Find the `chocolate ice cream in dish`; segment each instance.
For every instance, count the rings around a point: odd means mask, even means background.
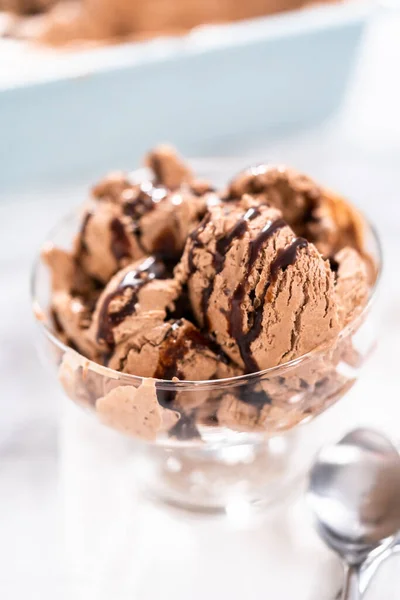
[[[113,173],[94,186],[84,207],[71,252],[46,243],[41,254],[50,271],[52,284],[51,309],[52,330],[66,348],[60,366],[60,378],[70,397],[95,409],[104,422],[127,433],[147,440],[162,436],[184,440],[200,439],[204,428],[226,427],[238,431],[256,431],[270,433],[288,428],[317,413],[344,394],[352,382],[337,365],[358,361],[350,336],[341,335],[350,327],[356,328],[374,282],[373,267],[365,248],[365,220],[348,201],[325,189],[306,176],[282,165],[263,164],[245,169],[221,190],[196,176],[171,147],[158,146],[145,157],[144,167],[132,173]],[[195,394],[186,386],[197,385]],[[279,367],[287,365],[284,375]]]

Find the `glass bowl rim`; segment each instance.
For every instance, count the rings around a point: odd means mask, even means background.
[[[324,353],[327,348],[325,343],[294,359],[266,369],[233,377],[210,380],[182,380],[176,381],[159,379],[150,377],[143,377],[121,372],[99,364],[93,361],[64,343],[55,335],[49,325],[40,315],[47,314],[40,305],[36,297],[36,278],[41,259],[40,250],[33,261],[30,280],[30,293],[34,317],[42,332],[48,339],[62,351],[78,358],[86,368],[113,379],[119,379],[128,382],[137,387],[145,380],[151,379],[155,381],[157,389],[187,391],[204,389],[234,387],[258,381],[264,377],[272,375],[277,376],[279,372],[288,370],[314,357]],[[360,313],[355,316],[339,333],[336,339],[338,341],[346,337],[352,330],[355,322],[362,320],[369,311],[375,299],[380,284],[383,267],[383,255],[381,239],[376,228],[362,212],[368,232],[372,236],[376,252],[376,277],[370,291],[368,300]],[[80,213],[82,205],[66,214],[51,228],[45,239],[44,243],[49,242],[54,235],[66,221]]]

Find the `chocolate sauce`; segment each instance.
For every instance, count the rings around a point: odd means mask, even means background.
[[[200,304],[203,317],[203,323],[206,328],[210,329],[208,321],[207,313],[209,305],[209,301],[214,287],[215,276],[221,272],[224,266],[227,252],[234,240],[242,238],[246,232],[248,227],[248,222],[255,218],[261,214],[258,208],[254,207],[247,210],[247,211],[228,232],[217,240],[215,252],[213,258],[213,265],[215,270],[214,275],[209,281],[208,286],[202,289],[201,304]]]
[[[203,424],[212,427],[214,427],[218,425],[218,418],[216,413],[215,413],[204,417],[203,418],[202,420]]]
[[[338,271],[340,266],[337,260],[333,257],[329,257],[328,259],[330,264],[330,269],[331,267],[332,272],[336,274]]]
[[[178,297],[174,302],[173,308],[171,311],[167,306],[166,313],[166,321],[175,320],[182,318],[186,320],[191,322],[195,322],[195,318],[192,309],[191,303],[190,303],[187,285],[183,285],[181,292]],[[171,277],[173,276],[171,272]]]
[[[134,313],[136,304],[138,300],[138,292],[145,284],[154,279],[160,279],[165,278],[165,269],[163,264],[152,257],[150,257],[142,262],[137,269],[128,271],[119,284],[116,290],[108,295],[103,302],[99,317],[99,325],[97,335],[97,341],[105,341],[111,348],[114,344],[113,328],[120,324],[126,317]],[[112,301],[123,294],[125,289],[131,289],[132,293],[130,299],[119,311],[115,312],[109,313],[109,308]]]
[[[175,264],[182,250],[177,246],[177,241],[176,237],[171,229],[167,225],[165,229],[157,236],[153,243],[153,250],[154,254],[167,261],[175,261]]]
[[[326,385],[328,381],[329,381],[327,377],[324,377],[324,378],[316,382],[315,387],[317,390],[321,388],[325,385]]]
[[[268,283],[264,291],[259,309],[256,313],[253,325],[246,334],[243,330],[243,321],[242,305],[246,291],[245,284],[246,280],[241,282],[236,288],[231,300],[230,312],[228,314],[228,330],[229,334],[236,342],[239,348],[240,354],[246,369],[247,373],[258,371],[259,367],[252,355],[250,348],[251,342],[260,334],[262,320],[263,302],[265,298]]]
[[[317,223],[321,220],[320,217],[315,214],[316,202],[314,198],[308,194],[305,193],[305,198],[307,203],[303,214],[301,220],[300,225],[305,227],[311,223]]]
[[[189,414],[182,412],[181,408],[173,405],[176,397],[177,392],[157,389],[157,398],[160,405],[164,408],[174,410],[179,413],[179,420],[168,432],[170,437],[174,437],[180,440],[189,440],[195,438],[199,438],[200,436],[199,432],[195,424],[195,413],[194,411]]]
[[[200,306],[203,319],[203,325],[206,329],[210,329],[210,325],[209,320],[207,313],[209,305],[209,301],[213,290],[214,278],[211,278],[208,285],[202,290]]]
[[[179,335],[179,329],[184,325],[181,319],[173,323],[169,332],[160,347],[159,352],[159,360],[154,377],[158,379],[170,380],[175,377],[182,379],[184,378],[179,366],[187,353],[191,350],[197,350],[202,353],[206,347],[212,351],[223,360],[222,354],[216,343],[198,331],[195,327],[190,324],[186,326],[184,332]]]
[[[154,377],[158,379],[166,379],[170,380],[175,377],[181,378],[182,376],[178,364],[182,359],[190,347],[187,343],[187,336],[179,336],[179,329],[183,323],[179,320],[172,324],[171,328],[160,346],[158,364],[155,372]]]
[[[278,253],[275,259],[272,263],[270,269],[270,275],[272,280],[276,279],[279,271],[285,271],[287,267],[294,264],[296,260],[297,254],[298,249],[304,248],[308,245],[308,241],[306,239],[299,237],[300,238],[295,238],[291,244],[285,248],[278,251]]]
[[[160,201],[166,198],[168,192],[164,186],[155,186],[150,182],[143,182],[141,185],[139,190],[134,198],[130,200],[126,200],[124,203],[124,213],[134,219],[140,219],[145,214],[153,210]]]
[[[277,219],[276,221],[270,222],[266,224],[256,238],[251,242],[250,247],[250,252],[249,261],[247,269],[247,275],[249,274],[256,261],[259,254],[266,241],[277,231],[288,224],[282,219]]]
[[[173,406],[176,396],[177,392],[172,390],[164,390],[156,388],[157,399],[159,404],[164,408],[179,411],[175,406]]]
[[[94,213],[88,212],[85,215],[81,226],[79,240],[80,238],[80,252],[86,254],[88,254],[88,249],[85,237],[87,227],[90,220]]]
[[[270,405],[272,402],[271,398],[268,393],[261,389],[256,390],[256,389],[250,387],[247,383],[245,386],[241,387],[239,392],[237,396],[241,401],[253,406],[261,410],[266,404]]]
[[[173,324],[169,333],[160,347],[159,360],[154,377],[160,379],[171,379],[174,377],[183,378],[183,374],[180,369],[180,364],[189,350],[196,349],[200,352],[206,347],[214,349],[213,342],[203,335],[196,329],[192,326],[188,325],[183,333],[179,336],[179,329],[183,324],[182,320],[178,320]],[[169,436],[177,438],[181,440],[187,440],[199,437],[199,433],[195,424],[195,413],[188,415],[182,412],[180,407],[173,406],[177,392],[173,391],[157,390],[157,394],[158,400],[161,406],[175,410],[180,413],[180,419],[173,428],[169,431]]]
[[[154,377],[160,379],[171,379],[175,377],[183,379],[183,374],[180,369],[180,365],[189,351],[194,349],[201,353],[206,348],[210,349],[222,362],[228,362],[228,359],[215,342],[207,336],[202,334],[192,325],[188,324],[183,332],[178,331],[184,324],[182,320],[177,320],[172,326],[169,333],[161,345],[159,356],[159,362]],[[157,389],[157,396],[159,403],[162,407],[174,410],[180,413],[180,419],[173,428],[169,431],[169,435],[177,438],[181,440],[187,440],[199,437],[199,433],[195,423],[195,413],[193,412],[188,415],[182,411],[181,407],[174,405],[176,396],[178,392],[171,390],[165,390]]]
[[[141,242],[141,230],[139,222],[142,217],[153,210],[157,204],[166,198],[168,193],[165,187],[161,186],[156,186],[151,183],[146,181],[141,184],[139,190],[129,188],[123,192],[123,210],[124,214],[132,219],[130,230],[133,235],[135,235],[138,245],[145,255],[148,251],[143,246]],[[161,240],[157,243],[164,249],[166,244]]]
[[[295,262],[298,249],[306,247],[308,243],[304,238],[297,238],[286,248],[279,251],[270,268],[270,279],[265,286],[260,299],[260,304],[254,315],[253,323],[246,334],[243,329],[243,316],[242,307],[246,291],[246,283],[262,246],[268,238],[274,234],[278,229],[287,225],[282,218],[264,227],[262,231],[252,242],[250,249],[249,259],[244,279],[239,284],[232,295],[230,310],[228,314],[228,332],[238,345],[241,357],[248,373],[258,371],[259,367],[252,354],[251,349],[251,345],[260,334],[262,327],[263,311],[269,286],[276,278],[280,270],[284,271],[287,267]]]
[[[119,261],[124,258],[131,256],[131,249],[130,242],[123,225],[118,218],[114,218],[111,222],[110,226],[111,232],[111,239],[110,248],[112,253],[117,261]]]
[[[258,208],[254,207],[249,209],[237,222],[231,229],[231,230],[222,237],[217,240],[216,245],[216,249],[213,261],[216,273],[220,273],[223,268],[227,252],[234,240],[243,237],[247,230],[248,222],[255,218],[261,214]]]
[[[254,316],[253,324],[246,334],[243,330],[243,319],[242,306],[246,292],[246,283],[262,247],[273,234],[287,224],[282,218],[275,221],[267,223],[255,239],[251,241],[250,245],[248,262],[244,278],[238,285],[233,294],[231,301],[230,311],[228,314],[228,331],[230,335],[236,342],[239,348],[240,354],[247,372],[251,373],[259,370],[258,365],[254,359],[250,348],[253,341],[257,338],[261,331],[262,325],[263,308],[269,285],[268,282],[263,291],[260,301],[260,305]]]
[[[195,424],[195,415],[193,411],[192,413],[188,415],[184,413],[181,413],[179,421],[175,425],[169,432],[170,437],[175,437],[180,440],[189,440],[195,438],[199,438],[200,436],[199,432]]]

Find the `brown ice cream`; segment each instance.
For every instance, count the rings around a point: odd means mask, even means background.
[[[364,220],[357,210],[349,203],[338,196],[316,184],[312,179],[305,175],[283,166],[265,165],[260,165],[248,169],[237,176],[231,183],[225,193],[227,199],[240,199],[245,193],[252,194],[259,202],[268,204],[281,210],[283,218],[290,225],[297,236],[304,237],[309,241],[314,243],[323,256],[327,257],[331,256],[340,249],[346,246],[354,247],[360,252],[363,248],[363,242]]]
[[[31,15],[41,13],[48,10],[55,4],[57,0],[0,0],[0,10],[8,11],[13,12],[18,14]]]
[[[303,0],[247,0],[247,2],[238,2],[234,0],[215,1],[181,0],[147,0],[143,2],[136,0],[0,0],[0,10],[10,10],[23,15],[44,14],[28,19],[21,19],[14,24],[8,33],[15,36],[33,38],[49,44],[62,45],[74,42],[116,40],[129,38],[138,39],[166,34],[179,35],[199,25],[209,23],[221,23],[265,15],[297,8],[308,3]]]
[[[155,440],[157,432],[170,428],[177,422],[179,416],[172,411],[163,409],[158,402],[154,381],[146,378],[138,388],[130,386],[119,386],[108,392],[105,396],[98,399],[96,407],[100,420],[104,423],[124,433],[149,441]]]
[[[114,174],[93,187],[91,204],[86,209],[71,253],[46,244],[42,255],[52,274],[52,314],[55,334],[65,343],[83,355],[84,366],[76,355],[64,354],[59,373],[67,393],[81,403],[97,408],[102,420],[121,430],[149,440],[162,433],[182,439],[194,439],[199,436],[199,427],[228,427],[235,430],[272,432],[285,429],[318,412],[342,395],[354,381],[339,365],[356,368],[358,357],[349,337],[340,337],[344,328],[357,320],[368,299],[371,285],[371,259],[364,253],[364,218],[344,200],[318,186],[311,179],[288,168],[262,165],[241,173],[222,191],[215,190],[210,183],[197,179],[172,148],[161,146],[145,157],[146,168],[131,175]],[[277,372],[268,372],[261,377],[233,381],[231,386],[203,384],[191,391],[178,383],[182,381],[210,382],[252,373],[285,364],[313,351],[317,351]],[[138,377],[133,385],[128,379],[131,375]]]
[[[176,278],[166,278],[166,269],[162,262],[151,257],[126,267],[117,273],[106,286],[97,302],[88,336],[98,348],[98,352],[106,352],[108,366],[121,372],[132,373],[144,377],[156,377],[160,379],[171,379],[176,376],[182,379],[211,379],[215,377],[218,366],[218,360],[213,351],[211,340],[202,335],[194,325],[183,318],[166,320],[168,314],[173,316],[175,309],[175,304],[181,292],[181,287]]]
[[[73,255],[64,250],[57,248],[50,244],[46,244],[42,250],[42,258],[52,272],[52,315],[57,335],[66,343],[93,360],[99,360],[94,344],[88,335],[88,329],[90,325],[94,308],[100,292],[96,283],[82,269],[75,259]]]
[[[137,178],[121,173],[112,174],[94,187],[92,191],[92,199],[84,214],[81,229],[75,241],[75,254],[85,272],[105,284],[117,270],[133,261],[151,254],[160,255],[165,260],[174,260],[180,257],[188,234],[206,212],[206,199],[194,193],[189,186],[190,172],[181,165],[181,161],[172,150],[164,147],[148,156],[148,161],[155,169]]]
[[[188,282],[189,296],[197,319],[215,338],[226,354],[247,372],[261,370],[290,360],[332,339],[339,331],[338,305],[334,287],[334,276],[329,265],[311,243],[295,234],[282,217],[281,212],[245,194],[240,201],[211,208],[203,223],[190,235],[180,267],[183,271],[182,278]]]

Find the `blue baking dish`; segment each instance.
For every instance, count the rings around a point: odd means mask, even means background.
[[[271,136],[277,130],[307,126],[325,119],[339,106],[344,96],[371,5],[362,1],[314,8],[232,25],[202,28],[182,38],[126,45],[93,51],[90,69],[85,63],[79,71],[79,55],[70,55],[76,64],[73,74],[61,78],[0,90],[0,192],[17,184],[39,186],[56,179],[94,177],[112,168],[131,168],[147,148],[160,141],[173,142],[186,154],[194,156],[239,154],[244,143],[247,147]]]

